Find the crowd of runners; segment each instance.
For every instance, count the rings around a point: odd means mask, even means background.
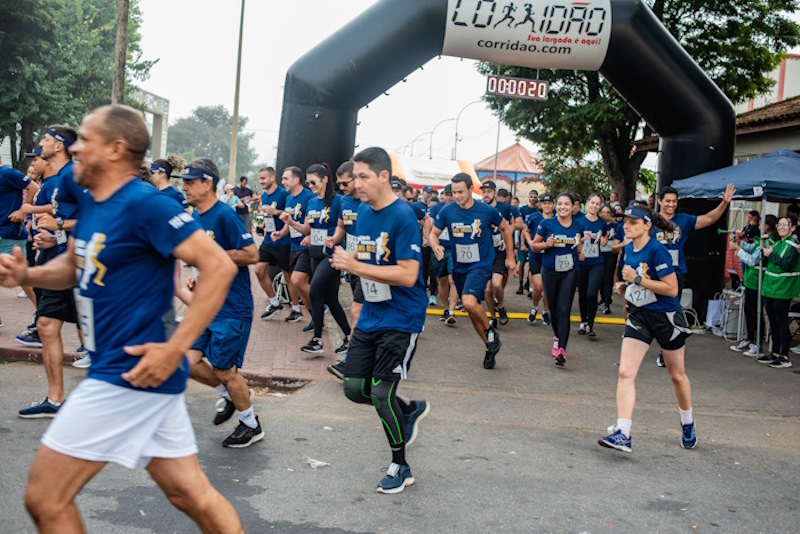
[[[592,340],[604,334],[596,326],[598,311],[609,315],[614,292],[627,303],[617,388],[617,418],[598,443],[630,453],[636,374],[653,339],[662,348],[657,364],[667,368],[679,406],[683,448],[697,445],[689,382],[684,369],[685,339],[690,333],[679,303],[686,271],[683,247],[691,232],[717,222],[736,192],[730,185],[718,207],[702,216],[677,213],[677,192],[669,187],[659,191],[659,212],[640,201],[624,207],[595,193],[584,200],[569,192],[540,195],[533,190],[522,207],[491,180],[480,185],[480,200],[471,176],[460,172],[443,188],[417,191],[393,174],[390,156],[381,148],[364,149],[334,170],[325,163],[276,171],[268,166],[259,171],[260,198],[245,185],[218,194],[220,175],[215,162],[203,157],[187,163],[174,156],[142,166],[150,138],[139,113],[123,106],[107,106],[87,114],[78,131],[63,125],[52,126],[32,153],[28,176],[4,166],[1,172],[7,214],[0,258],[0,280],[5,287],[21,286],[37,307],[32,324],[17,340],[42,347],[48,392],[42,400],[18,411],[21,418],[53,418],[31,470],[26,503],[41,531],[81,522],[73,497],[108,462],[147,469],[172,502],[206,530],[235,531],[241,528],[232,506],[210,486],[199,466],[194,434],[182,396],[189,377],[219,392],[212,424],[221,425],[237,415],[237,424],[221,445],[241,449],[262,440],[265,436],[241,370],[254,316],[250,265],[269,302],[259,319],[302,324],[310,338],[301,351],[322,354],[326,309],[344,336],[332,350],[342,358],[328,370],[342,380],[346,399],[374,406],[390,447],[391,463],[376,490],[396,494],[415,481],[405,455],[431,405],[428,401],[400,396],[398,386],[407,376],[430,305],[442,302],[442,323],[456,326],[456,310],[463,310],[484,346],[482,368],[492,370],[501,356],[500,331],[509,321],[504,295],[509,278],[518,277],[518,294],[528,293],[532,301],[527,323],[552,328],[551,356],[556,367],[566,367],[572,304],[577,291],[580,314],[578,333]],[[78,326],[88,377],[67,398],[63,387],[61,330],[65,322]],[[788,218],[763,256],[781,258],[777,266],[796,269],[797,253],[785,239],[797,226]],[[779,330],[772,365],[791,366]],[[340,301],[340,281],[349,285],[353,295],[349,315]],[[174,317],[173,296],[188,306],[180,322]],[[287,287],[283,300],[272,282],[277,271]],[[180,275],[185,265],[193,270],[187,281]],[[182,192],[172,186],[172,177],[182,180]]]

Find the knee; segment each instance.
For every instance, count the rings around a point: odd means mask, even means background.
[[[39,317],[37,320],[37,331],[40,337],[48,338],[60,334],[60,326],[59,322],[53,319],[45,317]]]
[[[343,391],[346,398],[353,402],[361,404],[365,404],[373,402],[368,392],[365,388],[365,379],[348,378],[343,381]]]
[[[264,263],[257,263],[255,269],[254,269],[256,277],[259,279],[262,279],[266,277],[267,271],[267,265]]]
[[[193,517],[204,510],[208,510],[212,506],[213,500],[214,490],[208,482],[204,484],[200,484],[193,487],[175,487],[165,491],[165,495],[171,504],[181,511]]]
[[[226,383],[234,379],[237,375],[237,367],[232,367],[229,369],[220,369],[214,368],[213,370],[215,375],[221,382]]]
[[[687,380],[687,376],[684,369],[683,368],[679,369],[669,370],[670,380],[675,384],[681,384]]]

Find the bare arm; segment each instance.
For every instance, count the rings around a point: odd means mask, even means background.
[[[643,288],[651,290],[654,293],[670,297],[676,297],[678,294],[678,287],[677,276],[674,272],[659,280],[655,280],[642,278],[641,282],[638,285]],[[623,267],[622,276],[625,283],[634,283],[638,273],[629,265],[627,265]]]
[[[12,255],[4,254],[0,256],[0,280],[5,287],[30,286],[46,289],[59,290],[66,290],[72,288],[77,284],[76,265],[74,250],[74,242],[71,238],[68,243],[68,248],[66,253],[60,255],[43,265],[28,269],[27,260],[20,249],[16,246]]]
[[[236,265],[240,267],[258,263],[258,251],[255,244],[251,244],[242,249],[228,250],[225,251],[230,258],[234,263]]]
[[[703,215],[698,216],[695,225],[694,229],[699,230],[712,225],[717,222],[724,213],[731,201],[735,192],[735,188],[732,184],[728,184],[722,200],[718,206],[711,211]]]

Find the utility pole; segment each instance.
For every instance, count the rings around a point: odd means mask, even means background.
[[[114,62],[111,102],[113,104],[120,104],[124,103],[125,86],[125,77],[127,50],[127,41],[129,10],[129,0],[118,0],[118,7],[116,33],[115,41]]]
[[[235,185],[237,152],[238,132],[239,110],[240,77],[241,69],[242,43],[245,4],[245,0],[242,0],[241,7],[240,26],[238,47],[237,66],[235,86],[235,94],[232,129],[230,158],[228,178],[228,183]]]

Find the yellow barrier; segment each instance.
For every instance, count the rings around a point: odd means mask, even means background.
[[[622,318],[614,317],[601,317],[599,316],[595,318],[595,324],[603,324],[624,325],[626,321]],[[507,316],[511,319],[523,319],[527,320],[529,314],[516,312],[509,312]],[[428,308],[426,312],[428,315],[441,316],[443,313],[443,309],[433,308]],[[581,318],[577,316],[570,316],[571,322],[577,323],[581,323]],[[465,312],[456,310],[455,313],[456,316],[466,317],[468,314]],[[537,314],[537,319],[541,319],[541,313]],[[488,311],[486,316],[489,316]]]

